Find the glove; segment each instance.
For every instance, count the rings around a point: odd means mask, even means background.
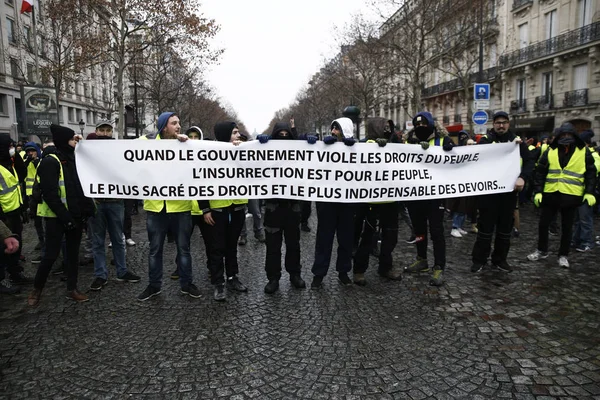
[[[594,195],[585,193],[583,198],[583,202],[587,202],[590,207],[593,207],[596,203],[596,199]]]
[[[328,145],[330,145],[337,142],[337,138],[334,136],[326,136],[323,138],[323,142]]]
[[[387,140],[382,138],[379,138],[375,140],[376,142],[379,146],[380,147],[385,147],[387,143]]]
[[[446,143],[448,144],[443,145],[443,150],[445,151],[449,151],[453,149],[453,145],[450,143]]]
[[[270,138],[270,136],[265,134],[261,134],[257,136],[257,140],[262,144],[264,144],[268,142]]]
[[[311,135],[307,135],[306,138],[307,143],[310,144],[315,144],[317,142],[318,138],[317,136]]]
[[[534,205],[537,207],[539,207],[542,201],[543,194],[541,193],[536,193],[534,197]]]
[[[420,144],[423,150],[427,150],[429,147],[429,143],[425,141],[421,141],[423,142],[420,142]]]
[[[346,136],[343,140],[343,143],[347,146],[353,146],[356,142],[356,140],[352,137],[346,138]]]

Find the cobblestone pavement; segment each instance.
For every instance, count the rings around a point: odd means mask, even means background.
[[[64,284],[53,274],[38,308],[28,309],[25,295],[0,297],[0,398],[15,399],[55,398],[228,399],[448,399],[452,398],[575,399],[600,399],[600,306],[597,252],[571,254],[572,270],[559,269],[554,256],[543,262],[528,262],[525,256],[536,247],[537,216],[530,206],[522,210],[522,236],[514,241],[509,260],[517,269],[509,275],[487,268],[479,274],[470,274],[470,253],[475,234],[459,239],[447,236],[449,262],[446,285],[439,289],[428,286],[428,275],[405,275],[403,282],[390,282],[376,276],[376,260],[372,257],[367,287],[341,286],[332,270],[320,291],[291,289],[285,273],[279,293],[271,296],[264,294],[264,246],[252,239],[240,250],[241,279],[250,287],[249,293],[230,293],[225,303],[214,303],[206,272],[201,239],[197,230],[193,237],[194,280],[204,293],[201,300],[183,296],[168,275],[173,268],[174,245],[166,244],[164,293],[144,303],[135,299],[147,284],[147,244],[144,214],[134,217],[134,238],[139,244],[128,250],[128,265],[144,277],[140,284],[120,284],[114,280],[114,266],[109,284],[100,292],[92,292],[88,303],[76,304],[63,298]],[[415,258],[414,246],[403,243],[409,231],[402,225],[394,260],[402,266]],[[303,274],[308,284],[314,248],[314,232],[303,234]],[[92,281],[92,266],[81,267],[80,288],[85,290]],[[32,226],[28,226],[25,256],[32,258]],[[26,272],[34,275],[35,268],[26,262]],[[551,238],[551,248],[557,250],[557,238]]]

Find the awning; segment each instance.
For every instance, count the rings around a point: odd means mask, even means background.
[[[464,129],[462,124],[455,124],[457,125],[444,126],[445,129],[450,133],[456,133]]]
[[[511,128],[518,132],[530,132],[534,131],[539,132],[552,132],[554,129],[555,116],[549,117],[531,118],[519,119],[515,119],[511,121]]]

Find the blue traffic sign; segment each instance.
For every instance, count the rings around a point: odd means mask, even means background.
[[[478,125],[484,125],[486,124],[488,120],[488,113],[482,110],[478,110],[480,111],[475,112],[472,117],[473,122]]]
[[[474,100],[490,100],[490,85],[488,84],[477,84],[477,82],[474,86]]]

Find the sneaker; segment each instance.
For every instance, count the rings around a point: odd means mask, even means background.
[[[481,271],[482,271],[484,265],[482,264],[477,263],[473,263],[471,267],[471,272],[473,273],[477,273]]]
[[[90,289],[94,291],[98,291],[102,289],[107,283],[107,280],[100,277],[96,277],[90,286]]]
[[[263,243],[264,243],[266,239],[265,234],[263,230],[262,230],[257,233],[255,233],[255,238],[258,242]]]
[[[307,223],[302,223],[301,226],[301,230],[304,232],[311,232],[311,228],[309,227]]]
[[[156,288],[152,286],[148,285],[147,288],[136,298],[140,301],[145,301],[161,293],[161,289],[160,288]]]
[[[141,279],[141,277],[134,274],[128,271],[122,276],[115,279],[119,282],[127,282],[136,283],[140,281]]]
[[[566,256],[560,256],[558,260],[558,263],[560,267],[567,268],[568,270],[569,266],[569,262]]]
[[[476,223],[473,223],[471,226],[470,232],[475,234],[478,233],[478,228]]]
[[[381,241],[379,240],[371,249],[371,255],[375,257],[379,257],[380,255]]]
[[[352,284],[352,280],[349,278],[348,274],[344,272],[340,272],[338,275],[338,278],[342,285],[350,285]]]
[[[242,246],[246,245],[247,241],[247,237],[244,235],[242,236],[240,236],[238,241],[238,245]]]
[[[513,227],[512,236],[512,237],[517,238],[520,236],[520,231],[518,229],[514,228]]]
[[[127,239],[126,240],[126,245],[131,246],[135,246],[136,244],[136,243],[133,239],[129,238]]]
[[[549,229],[549,234],[552,236],[556,236],[558,235],[558,231],[555,229]]]
[[[191,283],[180,289],[181,293],[184,294],[188,295],[193,298],[200,298],[201,294],[199,290],[194,284]]]
[[[390,280],[399,281],[403,279],[401,271],[397,268],[392,268],[384,272],[380,271],[379,275]]]
[[[12,285],[9,279],[5,279],[1,281],[0,282],[0,294],[5,294],[12,295],[20,293],[20,288]]]
[[[294,275],[290,275],[290,281],[291,285],[295,288],[300,289],[306,288],[306,284],[304,280],[301,278],[300,274],[292,274]]]
[[[415,236],[414,234],[410,236],[409,239],[408,239],[404,241],[408,244],[412,244],[416,243],[416,234]]]
[[[469,233],[465,230],[461,228],[457,228],[460,234],[463,235],[463,236],[468,234]]]
[[[442,268],[438,266],[434,266],[432,275],[431,276],[429,283],[432,286],[436,286],[438,287],[443,285],[444,281],[443,274],[443,270]]]
[[[417,257],[416,261],[414,263],[407,267],[405,267],[405,272],[428,272],[429,270],[427,259],[422,259],[424,258]]]
[[[543,252],[539,250],[535,250],[535,251],[527,256],[527,259],[531,261],[535,261],[548,258],[548,254],[547,252]]]
[[[17,285],[27,284],[31,284],[34,282],[34,278],[27,276],[21,272],[18,273],[13,275],[10,278],[11,283]]]
[[[41,263],[42,257],[41,255],[34,257],[31,261],[32,264],[37,264]]]
[[[28,299],[28,305],[30,306],[34,306],[38,305],[41,297],[41,290],[37,289],[35,289],[29,294]]]
[[[234,290],[240,292],[246,292],[248,291],[247,287],[243,285],[237,276],[233,276],[235,277],[229,278],[227,280],[227,288],[231,290]]]
[[[52,274],[55,275],[61,275],[65,273],[65,269],[63,264],[61,262],[61,264],[56,267],[57,268],[52,268]]]
[[[592,250],[590,246],[583,246],[581,245],[575,248],[575,250],[579,252],[588,252]]]
[[[264,292],[268,294],[272,294],[278,291],[279,287],[279,279],[272,279],[265,285],[264,289]]]
[[[89,300],[88,296],[82,293],[76,289],[70,291],[66,291],[65,296],[67,299],[76,301],[77,302],[85,302],[89,301]]]
[[[314,276],[311,284],[311,288],[314,289],[320,289],[322,286],[323,278],[325,277],[319,276]]]
[[[170,274],[170,278],[174,280],[178,280],[179,279],[179,275],[178,270],[177,268],[175,271]]]
[[[221,302],[226,300],[225,285],[226,284],[219,284],[215,285],[214,295],[213,297],[215,301],[217,301]]]
[[[366,280],[364,274],[365,273],[354,273],[353,276],[353,280],[354,284],[361,286],[365,286],[366,284]]]
[[[500,270],[504,272],[511,272],[513,271],[513,267],[505,261],[501,261],[497,263],[493,263],[493,265],[497,267]]]
[[[112,248],[112,242],[109,242],[108,247],[108,248]]]
[[[453,228],[451,231],[451,236],[455,237],[456,238],[462,238],[462,234],[460,232],[457,228]]]

